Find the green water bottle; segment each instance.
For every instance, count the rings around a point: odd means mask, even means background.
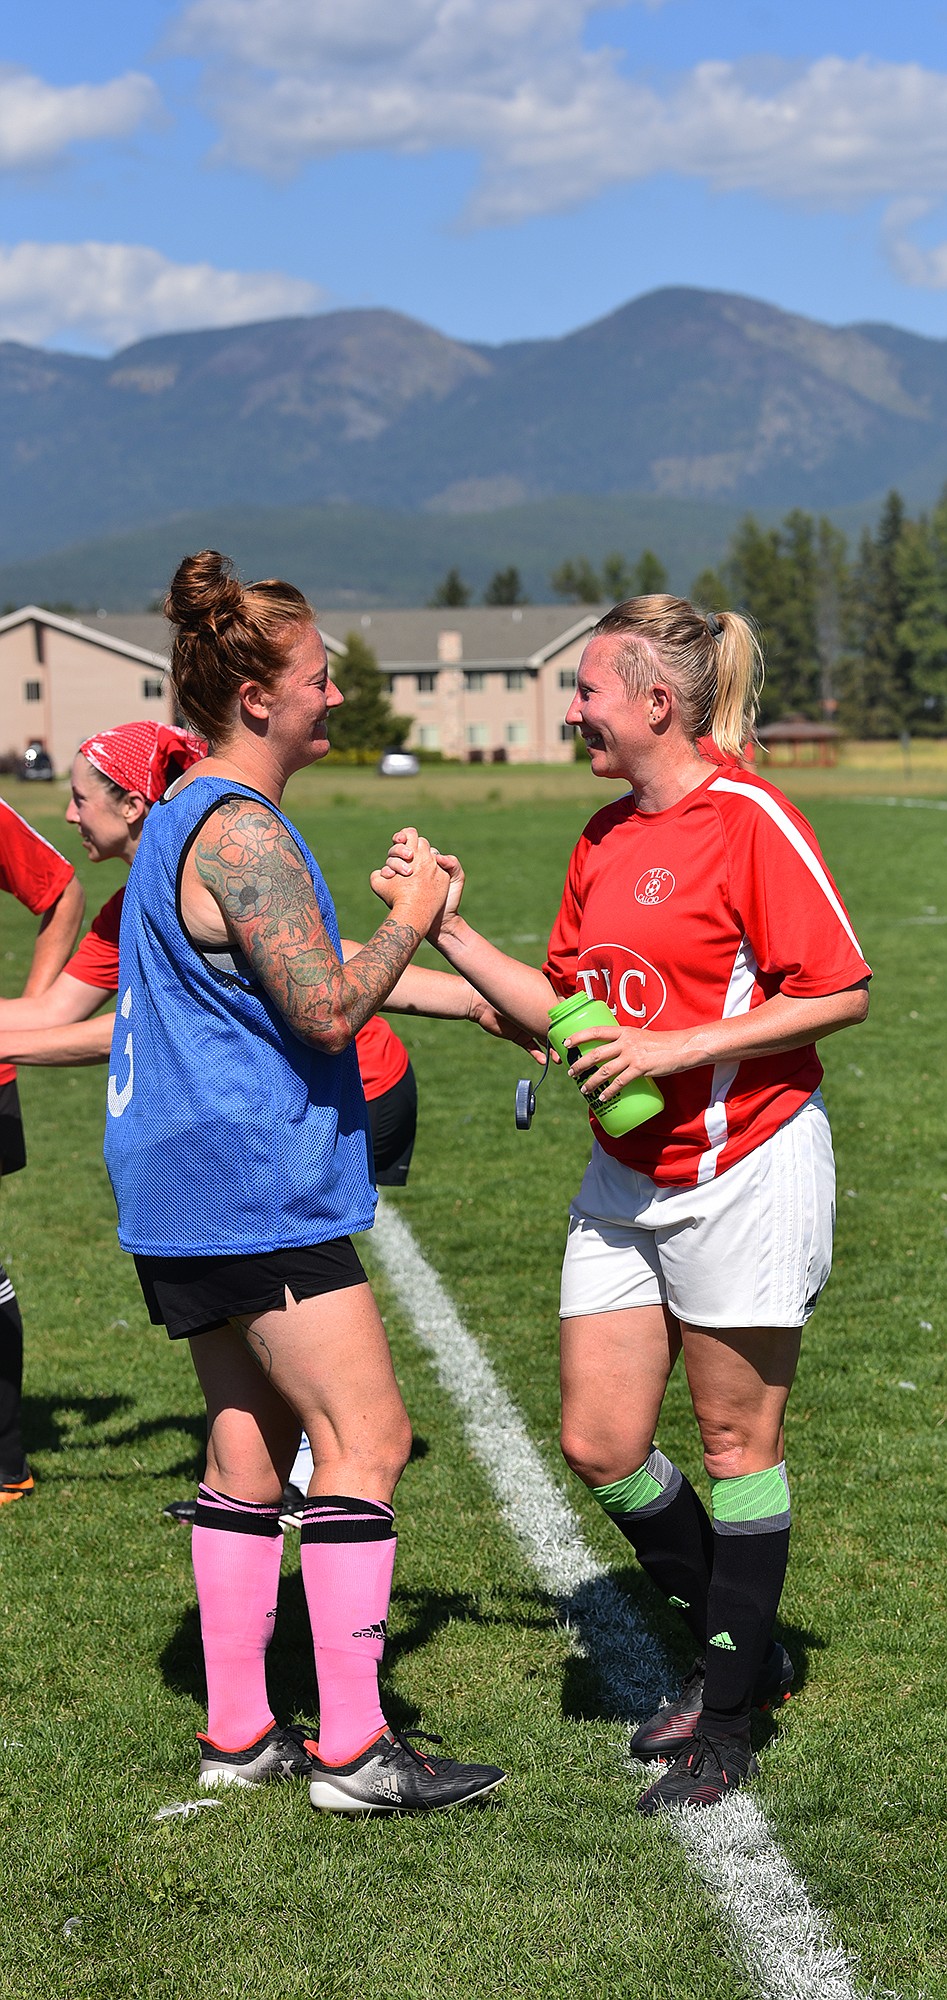
[[[618,1094],[603,1106],[598,1105],[595,1092],[586,1096],[585,1102],[609,1137],[623,1136],[652,1117],[664,1107],[664,1098],[651,1078],[643,1076],[622,1086]],[[577,993],[556,1004],[550,1011],[549,1043],[567,1066],[571,1058],[565,1044],[577,1031],[589,1027],[613,1028],[617,1023],[617,1016],[604,1001],[592,999],[583,993]],[[583,1054],[590,1053],[599,1043],[591,1039],[579,1045]]]

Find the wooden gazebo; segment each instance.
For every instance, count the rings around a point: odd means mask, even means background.
[[[774,761],[784,761],[792,764],[807,763],[829,766],[837,763],[842,732],[837,725],[827,722],[814,722],[800,715],[790,715],[759,729],[757,733],[760,742],[774,753]],[[785,758],[776,756],[783,749],[786,753]]]

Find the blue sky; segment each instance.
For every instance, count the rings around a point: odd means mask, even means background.
[[[941,337],[947,308],[947,5],[713,0],[339,0],[47,0],[8,19],[0,46],[0,337],[103,354],[151,333],[349,306],[390,306],[464,339],[494,342],[564,333],[659,285],[686,284],[746,293],[833,323],[879,319]]]

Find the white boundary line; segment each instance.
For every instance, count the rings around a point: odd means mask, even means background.
[[[541,1582],[561,1599],[564,1619],[575,1632],[578,1650],[590,1656],[607,1691],[627,1718],[651,1710],[671,1675],[662,1650],[584,1541],[579,1520],[543,1465],[520,1415],[401,1216],[381,1201],[372,1235],[385,1275],[444,1388],[461,1411],[468,1444],[490,1478],[503,1518],[523,1547]],[[780,1850],[761,1811],[747,1792],[739,1792],[712,1811],[668,1815],[667,1821],[718,1906],[738,1950],[766,2000],[858,2000],[851,1964],[842,1946],[833,1940],[828,1919],[809,1901],[804,1884]]]

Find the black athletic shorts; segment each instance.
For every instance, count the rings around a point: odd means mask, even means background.
[[[373,1149],[376,1186],[402,1186],[406,1184],[415,1141],[417,1120],[417,1086],[411,1063],[397,1083],[379,1097],[368,1101],[368,1109]]]
[[[280,1249],[264,1253],[168,1258],[135,1256],[136,1269],[152,1323],[165,1325],[171,1340],[196,1335],[226,1323],[229,1319],[284,1308],[287,1289],[296,1302],[367,1282],[365,1272],[349,1236],[308,1247]]]
[[[17,1086],[14,1079],[0,1085],[0,1175],[5,1177],[18,1171],[25,1167],[27,1159]]]

